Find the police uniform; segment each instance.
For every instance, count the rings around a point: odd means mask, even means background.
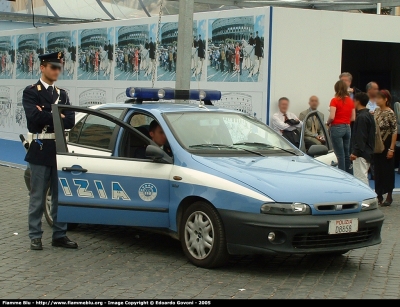
[[[25,88],[23,92],[22,101],[27,120],[28,136],[29,147],[25,159],[29,164],[31,171],[31,186],[28,217],[29,225],[29,236],[31,240],[31,249],[42,249],[41,237],[43,232],[41,228],[41,223],[48,184],[50,184],[52,199],[52,206],[51,213],[53,220],[53,226],[52,245],[56,246],[72,248],[77,248],[77,244],[69,240],[66,236],[67,224],[57,221],[58,200],[58,181],[56,157],[56,148],[54,130],[51,108],[52,104],[61,104],[70,105],[69,98],[66,91],[55,86],[45,83],[41,78],[38,82]],[[59,52],[39,56],[41,64],[47,63],[62,68],[63,53]],[[65,117],[63,120],[65,130],[73,127],[75,122],[75,113],[72,111],[63,111]]]

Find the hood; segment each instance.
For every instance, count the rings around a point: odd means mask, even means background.
[[[325,202],[356,201],[360,202],[365,199],[376,197],[375,192],[369,187],[353,176],[336,168],[325,164],[307,156],[288,156],[254,157],[209,157],[193,156],[193,159],[201,164],[229,177],[234,178],[257,190],[278,202],[300,202],[308,204],[312,204]]]

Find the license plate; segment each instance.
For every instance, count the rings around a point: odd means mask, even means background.
[[[329,220],[329,225],[328,234],[335,234],[348,233],[357,232],[358,230],[358,220],[357,218],[354,218],[350,219]]]

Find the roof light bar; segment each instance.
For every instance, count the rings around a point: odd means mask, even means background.
[[[211,101],[220,100],[222,95],[220,91],[214,90],[193,89],[189,90],[178,90],[171,88],[152,88],[134,87],[130,87],[126,89],[126,93],[127,97],[134,98],[141,100],[147,100],[145,99],[153,100],[162,99],[167,100],[171,100],[173,99],[178,100],[209,100]]]

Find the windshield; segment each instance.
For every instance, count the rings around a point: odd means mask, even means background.
[[[166,113],[165,116],[173,133],[182,146],[191,152],[207,152],[224,151],[235,154],[243,154],[261,155],[274,153],[278,153],[300,154],[300,151],[291,146],[289,142],[266,125],[255,119],[244,114],[219,112],[186,112],[184,113]]]

